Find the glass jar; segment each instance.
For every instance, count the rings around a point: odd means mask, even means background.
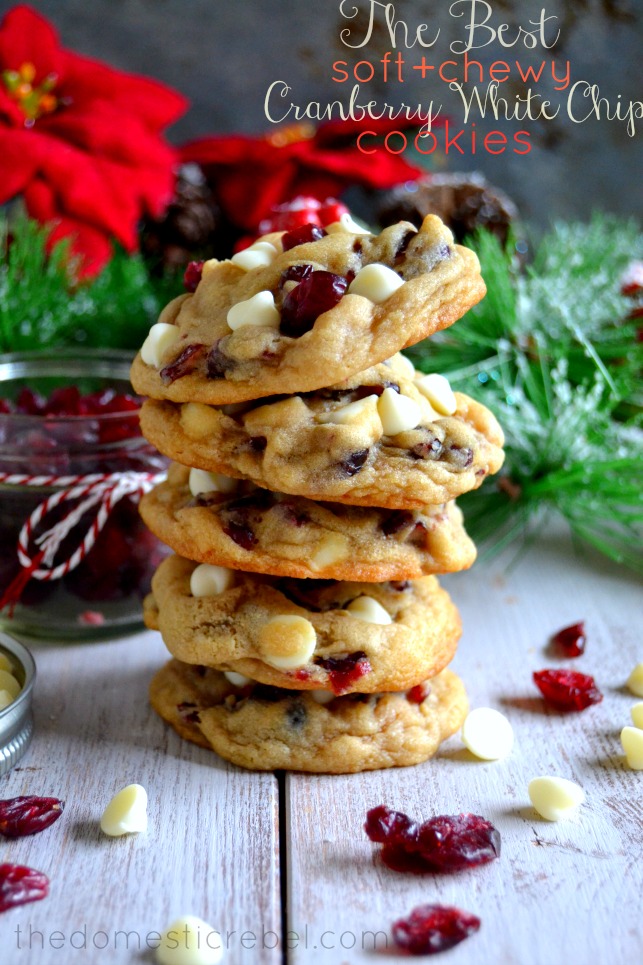
[[[166,468],[167,462],[140,434],[138,405],[131,402],[129,411],[90,411],[80,415],[66,415],[64,388],[79,392],[82,400],[89,396],[105,400],[107,390],[132,396],[129,380],[130,353],[113,350],[71,348],[54,350],[50,353],[17,353],[0,356],[0,399],[14,403],[26,389],[48,399],[54,391],[61,402],[61,414],[22,414],[0,411],[0,605],[0,624],[10,631],[54,638],[77,639],[130,632],[142,625],[142,599],[149,590],[151,575],[168,550],[149,533],[138,516],[137,504],[140,496]],[[59,571],[56,579],[37,579],[30,571]],[[44,547],[38,538],[50,533],[49,559],[42,556]],[[22,563],[18,554],[19,537],[22,545]],[[96,522],[105,517],[102,529]]]

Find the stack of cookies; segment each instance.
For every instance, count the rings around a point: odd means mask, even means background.
[[[160,630],[173,659],[157,673],[150,688],[153,707],[183,736],[244,767],[338,773],[418,763],[432,757],[441,741],[458,729],[466,712],[466,696],[460,679],[448,669],[460,635],[459,613],[434,575],[470,567],[476,554],[453,499],[474,488],[502,465],[502,433],[492,414],[472,399],[453,392],[443,376],[418,374],[400,350],[453,323],[485,294],[475,254],[457,245],[438,217],[428,216],[418,231],[405,221],[373,236],[347,217],[324,230],[311,225],[266,236],[228,261],[209,261],[192,271],[191,291],[172,302],[152,329],[131,369],[134,388],[148,397],[142,412],[143,435],[173,460],[167,479],[142,500],[141,512],[149,528],[175,552],[158,569],[144,607],[147,626]]]

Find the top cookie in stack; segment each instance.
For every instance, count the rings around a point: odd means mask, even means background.
[[[398,351],[453,323],[485,294],[475,253],[456,245],[439,218],[428,216],[419,230],[403,222],[372,236],[347,218],[325,230],[312,225],[266,236],[230,260],[205,262],[190,292],[172,302],[152,329],[131,369],[134,388],[147,396],[141,424],[146,437],[181,465],[172,467],[167,480],[142,500],[141,511],[150,528],[185,560],[168,561],[158,572],[144,610],[147,624],[160,630],[175,659],[153,680],[153,706],[182,734],[247,767],[342,771],[414,763],[426,759],[461,722],[467,704],[462,685],[446,668],[460,635],[458,612],[432,575],[471,566],[475,553],[453,501],[502,465],[502,432],[490,412],[466,396],[453,393],[443,376],[419,374]]]

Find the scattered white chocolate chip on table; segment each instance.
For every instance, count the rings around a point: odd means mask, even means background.
[[[190,591],[193,597],[206,597],[219,595],[232,586],[235,579],[235,572],[219,565],[203,563],[195,567],[190,577]]]
[[[230,308],[227,315],[227,322],[230,329],[235,330],[243,326],[276,327],[280,324],[280,314],[275,305],[273,293],[269,291],[260,291],[249,299],[240,302]]]
[[[179,338],[179,331],[177,326],[161,322],[152,325],[144,342],[141,348],[141,357],[143,362],[147,364],[158,368],[162,365],[162,361],[169,349],[176,343]]]
[[[101,831],[110,836],[120,836],[131,833],[138,833],[146,831],[148,823],[147,814],[147,792],[140,784],[130,784],[117,793],[111,800],[104,811],[100,821]]]
[[[368,264],[358,271],[348,288],[348,293],[363,296],[375,304],[380,304],[387,300],[396,290],[404,284],[404,280],[394,271],[386,265],[380,264]]]
[[[631,716],[634,726],[640,729],[643,729],[643,701],[639,701],[631,707]]]
[[[187,915],[174,920],[162,934],[160,943],[156,951],[156,959],[159,965],[217,965],[223,959],[223,948],[220,933],[203,920],[195,916]]]
[[[620,736],[622,746],[624,751],[628,766],[634,770],[643,770],[643,730],[637,727],[625,726],[622,730]]]
[[[293,669],[304,666],[311,658],[316,646],[316,633],[312,624],[304,617],[294,614],[284,614],[271,618],[261,629],[259,635],[259,641],[262,657],[265,662],[278,669]]]
[[[493,761],[506,757],[512,750],[514,740],[513,729],[508,719],[501,713],[493,708],[485,707],[480,707],[471,711],[467,716],[463,724],[461,733],[462,741],[470,752],[482,760]]]
[[[556,821],[571,816],[585,799],[584,791],[579,785],[567,779],[553,776],[544,776],[533,779],[528,786],[528,794],[534,808],[545,820]]]
[[[637,696],[643,697],[643,662],[640,662],[634,667],[627,680],[627,685],[631,693]]]
[[[378,601],[371,597],[364,595],[355,599],[344,608],[354,617],[373,624],[386,625],[392,623],[392,618],[388,612]]]

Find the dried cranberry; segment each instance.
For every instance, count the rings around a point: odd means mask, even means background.
[[[295,729],[298,729],[305,725],[308,716],[306,708],[302,701],[298,699],[290,701],[286,711],[286,716],[288,724]]]
[[[313,271],[285,296],[282,304],[280,330],[283,335],[295,338],[301,336],[312,328],[317,318],[337,305],[346,291],[348,284],[345,277],[326,271]]]
[[[165,366],[160,372],[160,377],[164,384],[169,384],[193,372],[198,362],[205,351],[205,346],[200,343],[193,343],[189,345],[176,357],[173,362]]]
[[[409,244],[412,238],[415,236],[416,232],[412,230],[408,230],[402,237],[398,243],[395,252],[394,264],[397,266],[403,261]]]
[[[202,261],[190,261],[187,266],[184,273],[183,283],[186,291],[192,293],[196,290],[201,279],[204,262]]]
[[[42,411],[44,415],[55,416],[75,416],[80,414],[80,390],[75,386],[67,386],[53,390]]]
[[[462,447],[455,445],[451,445],[447,451],[447,458],[450,463],[462,469],[469,468],[473,462],[473,452],[471,448],[467,447]]]
[[[327,233],[320,225],[309,222],[305,224],[288,231],[282,237],[281,241],[284,252],[299,245],[310,242],[317,241],[326,236]]]
[[[598,689],[592,676],[569,670],[546,669],[541,671],[533,673],[533,680],[547,702],[557,710],[566,711],[580,711],[586,709],[589,705],[600,703],[603,699],[603,695]]]
[[[410,451],[410,455],[417,459],[425,459],[436,460],[441,457],[443,450],[443,445],[437,437],[432,437],[415,445]]]
[[[349,476],[356,475],[363,467],[369,455],[369,449],[364,449],[352,453],[348,458],[342,461],[339,465],[342,472]]]
[[[481,922],[475,915],[452,906],[443,906],[435,904],[430,904],[415,908],[407,918],[396,921],[392,927],[393,937],[396,944],[413,955],[433,954],[451,948],[479,930]]]
[[[330,687],[336,695],[346,691],[356,680],[369,673],[372,669],[365,652],[357,651],[345,657],[339,658],[332,657],[324,658],[316,658],[315,663],[328,671]]]
[[[313,270],[313,266],[310,264],[303,264],[299,265],[292,265],[281,273],[280,288],[288,281],[300,282],[305,278],[312,274]]]
[[[267,438],[264,436],[258,436],[254,437],[251,437],[248,441],[249,448],[253,451],[258,453],[264,451],[267,445]]]
[[[419,704],[423,703],[424,701],[429,695],[431,691],[430,687],[426,682],[411,688],[406,694],[406,697],[409,702]]]
[[[6,837],[14,838],[34,834],[44,830],[53,824],[61,815],[64,808],[64,802],[55,798],[32,796],[20,796],[10,799],[0,800],[0,833]]]
[[[4,862],[0,867],[0,913],[16,906],[43,899],[48,895],[49,887],[49,880],[45,874],[29,867]]]
[[[584,622],[580,622],[566,627],[556,633],[552,638],[552,642],[563,651],[566,656],[571,657],[577,657],[584,653],[586,645],[586,639]]]
[[[479,816],[471,814],[435,816],[419,826],[399,812],[390,812],[384,807],[368,813],[366,828],[368,834],[371,820],[375,829],[386,825],[387,819],[394,830],[383,842],[381,854],[382,860],[393,870],[418,873],[426,871],[441,872],[456,871],[486,863],[500,856],[500,835],[490,822]]]
[[[45,400],[39,395],[28,387],[24,387],[19,394],[16,403],[16,410],[19,414],[32,415],[41,415],[45,405]]]
[[[256,535],[245,519],[238,516],[232,516],[223,522],[223,531],[238,545],[242,548],[249,551],[257,544],[258,540]]]
[[[416,839],[418,829],[418,825],[405,814],[391,809],[384,805],[380,805],[368,811],[364,829],[370,840],[377,843],[398,844],[410,842]]]

